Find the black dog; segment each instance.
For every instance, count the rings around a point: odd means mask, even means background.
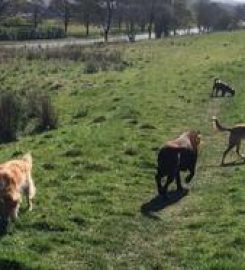
[[[221,94],[221,95],[223,98],[226,94],[227,92],[230,96],[234,96],[235,94],[235,90],[226,83],[216,78],[214,81],[212,95],[210,96],[214,97],[218,97],[220,92]]]
[[[198,147],[200,143],[200,133],[192,131],[181,135],[178,139],[169,142],[164,146],[160,150],[158,154],[157,163],[157,172],[155,176],[158,192],[160,194],[166,194],[169,184],[176,179],[177,189],[181,191],[183,188],[181,182],[180,172],[189,170],[190,174],[186,178],[186,182],[189,183],[193,177],[195,173],[196,164],[198,155]],[[166,176],[167,180],[165,184],[162,188],[162,180]]]

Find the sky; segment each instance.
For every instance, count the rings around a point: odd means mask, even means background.
[[[233,3],[231,2],[241,3],[245,3],[245,0],[216,0],[215,1],[220,2]]]

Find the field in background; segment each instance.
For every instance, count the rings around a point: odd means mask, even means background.
[[[245,94],[244,90],[245,64],[245,32],[232,32],[200,36],[172,38],[159,41],[150,41],[133,44],[110,44],[106,50],[119,50],[127,67],[121,70],[110,69],[86,75],[83,62],[66,59],[16,59],[0,64],[0,89],[20,91],[27,89],[44,89],[51,95],[60,114],[60,128],[54,131],[22,138],[18,142],[0,145],[0,162],[5,161],[15,155],[31,150],[34,157],[34,177],[38,192],[34,211],[28,214],[23,203],[19,220],[10,228],[9,233],[0,239],[0,269],[39,269],[206,269],[244,269],[245,254],[244,187],[245,166],[231,166],[223,168],[218,166],[226,143],[225,134],[215,133],[211,126],[211,118],[214,113],[227,125],[245,121]],[[187,196],[177,197],[172,201],[160,201],[156,194],[154,179],[156,150],[165,140],[178,136],[181,132],[190,128],[200,129],[203,135],[203,143],[201,147],[197,173]],[[210,99],[213,77],[218,77],[232,84],[238,91],[234,99]],[[237,159],[235,154],[226,159]],[[91,47],[92,51],[99,48]]]

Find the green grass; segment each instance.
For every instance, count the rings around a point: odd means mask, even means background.
[[[33,213],[25,213],[23,203],[18,221],[9,228],[9,233],[0,239],[0,269],[170,269],[228,270],[245,268],[244,184],[245,166],[239,166],[222,168],[218,166],[226,143],[226,134],[213,132],[211,125],[211,116],[215,114],[227,125],[245,121],[245,94],[243,90],[245,72],[244,31],[142,42],[134,44],[108,45],[109,49],[115,46],[123,52],[125,61],[132,64],[122,72],[111,71],[88,75],[83,73],[83,63],[70,61],[18,60],[0,65],[1,87],[19,91],[34,88],[46,89],[52,95],[60,115],[60,126],[58,130],[30,137],[23,137],[17,142],[0,146],[0,162],[10,159],[14,153],[32,151],[34,158],[34,178],[37,188],[37,197]],[[141,211],[156,197],[154,178],[156,155],[155,149],[168,139],[176,137],[189,128],[200,129],[203,135],[203,143],[200,150],[197,172],[187,196],[163,209],[147,214]],[[213,77],[218,77],[231,83],[238,91],[234,99],[210,99]],[[238,158],[231,154],[226,160]],[[58,89],[51,86],[55,83],[59,84]]]

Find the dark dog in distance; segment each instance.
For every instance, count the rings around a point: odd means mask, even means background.
[[[212,97],[217,97],[221,96],[223,97],[227,94],[231,95],[229,96],[234,96],[235,94],[235,90],[230,86],[226,83],[222,81],[217,78],[215,78],[213,85],[213,90],[211,96]]]

